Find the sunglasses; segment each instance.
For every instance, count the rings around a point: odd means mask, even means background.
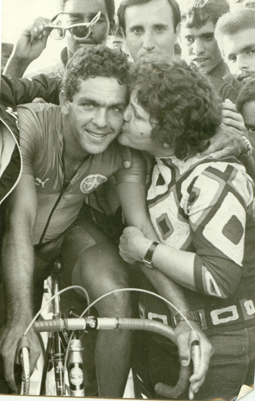
[[[80,23],[69,25],[63,25],[63,17],[69,14],[65,13],[60,13],[53,17],[50,24],[46,27],[51,29],[51,31],[50,35],[53,39],[58,40],[64,39],[66,31],[69,30],[75,40],[83,40],[89,37],[89,36],[91,32],[91,28],[97,23],[101,15],[101,12],[98,12],[94,18],[88,23]]]

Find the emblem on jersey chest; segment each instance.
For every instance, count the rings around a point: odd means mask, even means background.
[[[107,179],[106,177],[99,174],[94,174],[96,175],[90,175],[83,179],[80,185],[80,189],[82,193],[87,194],[93,191],[100,185],[107,181]]]

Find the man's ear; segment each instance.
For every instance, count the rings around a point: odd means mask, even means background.
[[[66,97],[63,90],[62,90],[59,95],[59,98],[61,110],[64,115],[67,115],[69,110],[69,106],[70,102]]]

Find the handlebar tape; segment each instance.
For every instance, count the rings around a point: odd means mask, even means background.
[[[191,367],[189,366],[185,366],[181,365],[179,378],[177,384],[174,386],[167,385],[162,383],[157,383],[154,388],[155,391],[158,395],[166,397],[168,399],[174,399],[179,398],[188,387],[189,385],[189,378],[191,375]]]
[[[174,332],[171,327],[159,322],[152,320],[147,319],[117,318],[97,318],[90,316],[91,317],[79,318],[71,318],[65,319],[59,318],[48,320],[41,320],[35,322],[33,327],[35,332],[42,332],[47,331],[47,332],[67,330],[107,330],[114,329],[137,330],[143,330],[157,333],[166,337],[170,339],[171,341],[176,342]]]

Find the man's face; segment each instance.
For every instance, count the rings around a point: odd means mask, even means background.
[[[230,12],[234,12],[239,10],[243,8],[255,8],[255,1],[253,0],[229,0],[228,3],[229,3],[230,11]]]
[[[100,77],[96,77],[85,80],[81,80],[79,91],[75,93],[72,102],[65,99],[62,103],[62,112],[66,118],[69,131],[68,135],[65,139],[67,146],[71,146],[73,150],[77,155],[85,153],[96,154],[104,152],[110,143],[116,138],[120,131],[123,123],[123,114],[126,104],[127,89],[125,85],[120,85],[116,78]]]
[[[249,136],[253,149],[255,146],[255,101],[253,101],[245,103],[242,109],[242,114],[244,121],[245,125],[249,132]]]
[[[208,74],[219,64],[222,59],[217,43],[214,36],[215,25],[211,22],[207,22],[204,26],[199,29],[195,28],[189,28],[185,27],[185,25],[181,27],[181,40],[182,56],[188,64],[194,63],[202,73]]]
[[[172,8],[167,0],[153,0],[147,3],[128,7],[125,11],[125,21],[126,29],[125,33],[126,37],[126,42],[130,53],[134,61],[149,53],[165,53],[171,56],[174,54],[174,45],[176,42],[178,34],[174,32],[173,17]]]
[[[109,35],[107,41],[107,45],[109,48],[116,49],[120,49],[124,52],[129,55],[129,52],[124,37],[123,37],[116,35]]]
[[[86,23],[90,22],[96,15],[101,10],[101,15],[99,20],[92,28],[91,33],[87,39],[80,40],[76,40],[68,30],[66,33],[67,45],[69,54],[69,58],[81,47],[82,47],[94,44],[101,44],[106,42],[109,29],[109,20],[104,0],[68,0],[65,4],[64,12],[70,14],[67,18],[67,24],[76,24],[85,22]]]
[[[222,42],[222,51],[224,55],[224,60],[228,66],[231,74],[241,82],[245,82],[249,77],[255,75],[255,28],[249,28],[251,29],[244,30],[230,36],[224,36]]]

